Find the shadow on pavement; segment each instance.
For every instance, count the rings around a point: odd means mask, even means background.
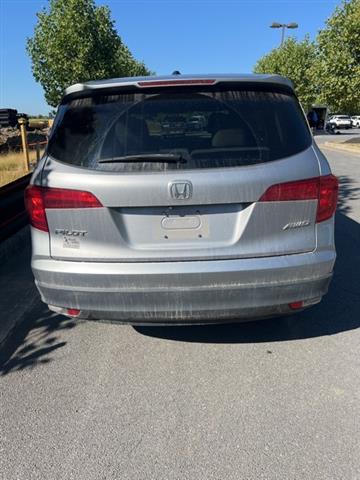
[[[33,367],[37,365],[51,362],[51,352],[64,346],[66,342],[60,341],[58,333],[60,330],[72,328],[76,325],[72,320],[55,314],[49,311],[46,305],[42,303],[36,288],[30,266],[31,253],[29,232],[24,237],[24,247],[16,254],[9,255],[6,261],[0,264],[0,321],[3,328],[1,340],[0,359],[0,375],[5,375],[11,372]]]
[[[337,213],[346,215],[350,213],[354,206],[353,202],[360,201],[360,187],[354,186],[354,182],[352,181],[351,177],[347,176],[338,176],[339,184],[339,196],[338,200]]]
[[[40,364],[50,363],[52,359],[49,355],[54,351],[64,346],[66,342],[60,341],[57,333],[61,330],[74,328],[76,324],[73,320],[58,315],[49,311],[46,306],[39,302],[32,311],[28,312],[26,319],[10,336],[6,341],[0,352],[0,375],[5,375],[11,372],[22,370],[26,368],[32,368]]]
[[[358,328],[360,324],[360,225],[344,215],[348,208],[346,200],[349,195],[357,195],[356,189],[352,187],[350,179],[342,176],[342,189],[339,201],[339,207],[336,222],[336,244],[338,257],[336,262],[334,277],[328,293],[320,304],[310,309],[293,316],[270,319],[254,322],[223,325],[195,326],[144,326],[134,327],[136,331],[144,335],[177,341],[215,343],[248,343],[296,340],[334,334]]]

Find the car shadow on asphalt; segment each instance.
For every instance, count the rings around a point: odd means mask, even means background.
[[[286,341],[303,339],[335,334],[355,329],[360,326],[360,224],[345,215],[351,211],[351,205],[349,201],[359,197],[359,189],[354,187],[350,177],[340,177],[341,190],[336,218],[335,234],[337,253],[337,258],[334,275],[328,293],[323,299],[321,303],[307,310],[291,316],[268,319],[244,323],[237,323],[200,326],[135,326],[135,330],[142,335],[176,341],[210,343],[248,343]]]
[[[26,320],[19,325],[12,333],[3,344],[0,353],[0,377],[13,372],[36,367],[38,365],[50,363],[52,360],[51,353],[67,344],[60,340],[58,334],[61,330],[74,328],[76,324],[73,320],[66,317],[61,316],[49,311],[46,305],[42,304],[39,299],[34,308],[27,313]]]

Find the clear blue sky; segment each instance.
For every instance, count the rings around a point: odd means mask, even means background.
[[[166,74],[178,69],[183,73],[251,72],[257,59],[280,43],[280,30],[270,29],[268,25],[274,21],[283,22],[298,22],[299,29],[287,31],[301,40],[307,32],[313,39],[341,0],[155,0],[98,0],[97,4],[107,4],[111,9],[119,34],[137,59],[143,60],[149,68],[160,74]],[[12,107],[24,112],[34,114],[47,114],[50,109],[45,103],[41,86],[36,83],[32,77],[30,62],[25,51],[26,37],[31,36],[36,22],[36,12],[47,4],[47,0],[0,0],[0,107]]]

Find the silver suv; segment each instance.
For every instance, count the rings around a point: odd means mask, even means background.
[[[243,75],[180,76],[113,79],[77,84],[67,89],[57,114],[45,155],[35,171],[26,193],[26,202],[32,227],[32,268],[41,297],[51,310],[74,317],[116,320],[133,323],[203,323],[242,320],[290,313],[318,303],[327,291],[335,259],[333,230],[338,184],[325,158],[314,142],[290,81],[276,75]],[[177,128],[180,117],[185,125],[195,116],[203,118],[198,129]],[[164,121],[172,128],[163,129]]]

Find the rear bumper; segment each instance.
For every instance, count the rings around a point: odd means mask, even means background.
[[[289,303],[301,300],[310,305],[318,302],[327,291],[335,259],[335,250],[328,250],[319,252],[266,258],[212,261],[140,263],[107,263],[59,261],[48,259],[33,258],[32,266],[37,286],[44,302],[50,305],[53,310],[62,312],[63,307],[81,310],[80,318],[84,318],[147,323],[165,322],[170,323],[187,323],[220,322],[229,319],[245,320],[249,319],[290,313]]]

